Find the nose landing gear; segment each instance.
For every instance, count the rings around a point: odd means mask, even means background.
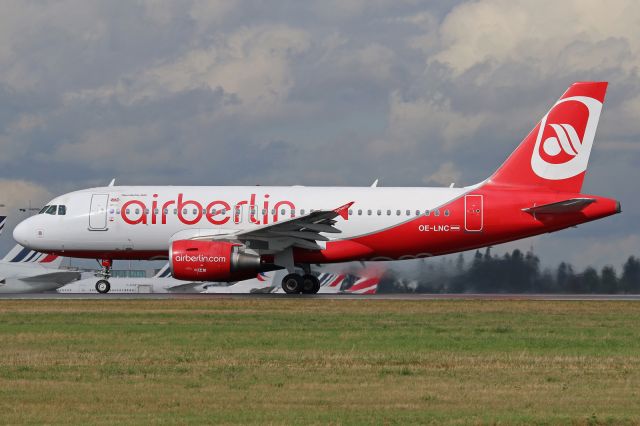
[[[111,276],[111,269],[114,262],[110,259],[104,259],[98,262],[101,264],[101,270],[95,273],[96,277],[102,278],[96,282],[95,286],[97,293],[105,294],[109,292],[110,288],[110,284],[108,280]]]

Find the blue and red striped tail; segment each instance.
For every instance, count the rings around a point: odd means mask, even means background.
[[[38,263],[50,266],[57,266],[62,262],[62,258],[56,255],[42,253],[29,249],[17,244],[3,259],[3,261],[11,263]]]

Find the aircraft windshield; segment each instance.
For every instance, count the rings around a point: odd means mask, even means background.
[[[39,212],[38,214],[42,214],[50,207],[49,205],[45,205]]]

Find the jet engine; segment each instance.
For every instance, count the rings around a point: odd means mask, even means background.
[[[263,271],[270,269],[265,265],[261,265],[260,255],[246,253],[242,245],[224,241],[207,241],[179,240],[172,243],[169,254],[172,276],[177,279],[189,281],[236,281],[250,278]]]

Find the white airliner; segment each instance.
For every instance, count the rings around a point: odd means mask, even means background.
[[[285,268],[288,273],[282,280],[282,288],[288,293],[317,293],[320,289],[319,280],[311,272],[310,265],[340,262],[414,259],[463,251],[559,230],[619,213],[621,204],[613,199],[580,193],[607,86],[607,82],[584,82],[572,84],[501,167],[483,182],[463,188],[379,187],[310,187],[112,186],[86,189],[62,195],[49,202],[41,213],[23,221],[14,229],[14,239],[33,250],[69,256],[102,259],[102,279],[96,283],[97,289],[107,289],[113,259],[169,259],[173,277],[188,281],[235,281],[255,277],[256,273]]]
[[[197,282],[186,282],[172,278],[170,274],[169,264],[166,264],[153,278],[137,278],[133,277],[113,278],[109,281],[111,285],[109,291],[116,294],[127,293],[199,293],[205,290],[207,283]],[[89,293],[103,293],[102,289],[96,289],[94,278],[86,278],[73,282],[57,289],[57,292],[66,294]]]
[[[17,245],[0,261],[0,293],[24,293],[50,291],[80,278],[80,272],[58,269],[62,261],[60,256],[40,253]],[[6,216],[0,216],[0,234],[6,222]]]

